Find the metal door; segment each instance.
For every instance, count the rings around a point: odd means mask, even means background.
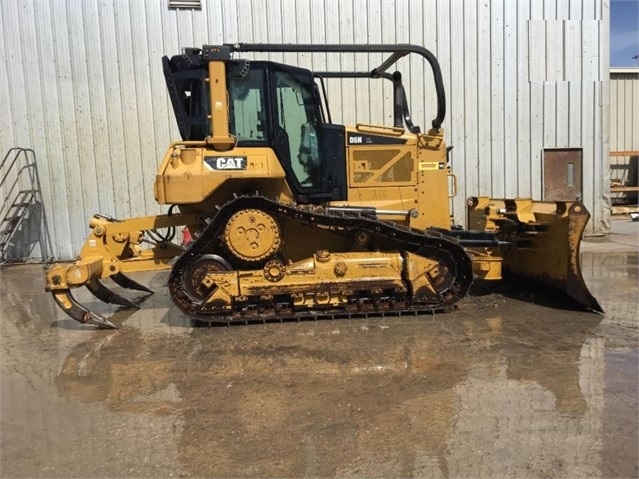
[[[570,201],[581,200],[582,192],[582,149],[573,148],[575,149],[544,149],[543,182],[543,200],[547,201],[562,200]]]

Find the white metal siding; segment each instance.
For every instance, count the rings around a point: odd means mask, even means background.
[[[639,68],[635,68],[634,72],[629,69],[624,71],[623,73],[611,72],[610,89],[610,147],[611,151],[635,151],[639,150]]]
[[[639,151],[639,67],[634,69],[612,70],[610,76],[610,151]],[[629,157],[610,157],[611,179],[626,185],[629,172]]]
[[[605,0],[453,1],[319,0],[204,0],[202,10],[170,10],[166,0],[7,0],[0,3],[0,51],[3,67],[0,71],[0,97],[4,110],[0,118],[0,145],[3,152],[14,146],[32,147],[38,156],[46,209],[58,258],[72,258],[79,250],[87,234],[87,220],[95,211],[122,217],[159,213],[151,191],[155,170],[170,141],[179,137],[164,85],[160,56],[177,54],[182,47],[227,42],[346,43],[413,43],[425,46],[438,56],[443,72],[448,101],[446,123],[448,143],[454,146],[452,167],[458,176],[460,192],[452,204],[458,223],[465,223],[465,197],[474,195],[542,197],[542,148],[583,147],[584,201],[593,216],[587,232],[607,232],[608,210],[604,185],[608,184],[608,85],[609,1]],[[334,121],[392,122],[391,87],[371,80],[331,82],[329,91]],[[435,115],[431,70],[419,60],[400,60],[415,123],[425,129]],[[355,56],[351,54],[273,54],[270,59],[318,69],[369,69],[381,61],[381,55]]]

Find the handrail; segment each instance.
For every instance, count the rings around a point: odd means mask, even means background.
[[[16,147],[13,147],[7,151],[0,165],[0,189],[12,177],[14,182],[7,188],[2,206],[0,208],[0,220],[5,218],[11,206],[12,201],[9,201],[10,198],[17,197],[21,194],[22,190],[18,188],[23,170],[33,170],[29,172],[29,179],[32,186],[38,171],[35,171],[35,153],[32,149]],[[18,169],[15,175],[8,175],[9,171],[11,171],[23,155],[26,163]],[[29,191],[39,192],[39,189],[35,190],[32,187]],[[33,157],[30,162],[29,154]],[[10,155],[14,153],[10,160]],[[19,191],[15,193],[17,187]],[[39,188],[39,181],[37,181],[38,187]]]
[[[5,166],[5,164],[8,160],[12,152],[16,152],[10,165],[7,169],[8,172],[18,160],[20,158],[20,154],[24,153],[25,157],[27,160],[27,165],[22,169],[32,167],[36,164],[34,163],[29,163],[27,153],[35,154],[34,150],[26,148],[14,147],[8,150],[3,159],[0,163],[0,172]],[[3,174],[0,183],[0,188],[8,178],[6,174]]]

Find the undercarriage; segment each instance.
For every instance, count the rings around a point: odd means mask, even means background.
[[[328,316],[361,313],[397,313],[436,312],[448,309],[466,295],[472,282],[472,262],[464,250],[454,239],[408,229],[362,216],[326,214],[321,207],[305,207],[286,205],[265,198],[248,196],[237,198],[225,205],[193,244],[174,264],[169,280],[169,287],[174,303],[189,316],[203,321],[220,322],[293,318],[321,315]],[[286,245],[294,237],[287,233],[287,228],[305,228],[331,248],[308,252],[317,241],[307,247]]]

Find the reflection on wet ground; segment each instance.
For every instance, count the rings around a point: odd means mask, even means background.
[[[171,476],[280,477],[637,477],[637,382],[638,342],[637,253],[610,255],[583,253],[582,266],[585,280],[607,313],[603,316],[523,302],[514,295],[485,294],[468,297],[455,313],[432,316],[325,321],[192,329],[162,291],[149,298],[139,312],[112,309],[119,331],[98,331],[69,321],[39,289],[41,267],[13,267],[0,273],[2,312],[1,476],[71,477]],[[165,274],[148,274],[135,277],[157,291],[164,290]],[[102,312],[110,306],[90,304]]]

